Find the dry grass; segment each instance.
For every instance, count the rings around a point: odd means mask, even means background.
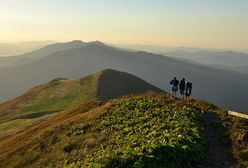
[[[86,120],[97,117],[105,112],[105,110],[110,104],[108,103],[102,106],[97,102],[87,102],[89,103],[84,103],[67,111],[66,111],[51,118],[43,119],[29,126],[25,129],[4,137],[0,141],[0,166],[8,165],[12,165],[12,163],[17,163],[18,161],[19,166],[24,159],[20,156],[22,152],[28,150],[29,143],[35,142],[36,139],[40,139],[45,133],[49,134],[49,131],[56,129],[65,127],[73,123],[86,121]],[[26,160],[32,160],[31,157]]]
[[[240,164],[240,167],[243,168],[247,168],[248,166],[248,140],[243,137],[248,134],[247,129],[248,131],[248,120],[244,119],[241,119],[237,117],[228,117],[228,120],[227,118],[224,124],[228,128],[229,132],[232,142],[232,148],[233,154],[236,159]]]

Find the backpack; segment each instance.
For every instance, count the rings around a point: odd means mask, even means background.
[[[176,80],[174,82],[174,86],[178,86],[179,82],[180,81]]]
[[[183,81],[180,81],[180,85],[179,83],[180,88],[185,88],[185,81],[181,80]]]
[[[188,87],[186,88],[192,88],[192,83],[188,82],[187,82],[186,86]]]
[[[177,86],[178,86],[179,82],[178,80],[173,79],[172,81],[171,79],[170,85]]]

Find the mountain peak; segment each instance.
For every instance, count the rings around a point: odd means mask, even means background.
[[[67,43],[71,44],[75,44],[80,45],[81,44],[82,45],[86,43],[80,40],[74,40],[70,42]]]
[[[90,44],[94,44],[101,45],[105,45],[103,42],[99,41],[92,41],[88,43]]]
[[[60,44],[69,44],[73,45],[71,44],[78,45],[93,45],[91,44],[97,45],[106,46],[103,42],[99,41],[96,41],[84,42],[80,40],[74,40],[69,42],[63,43],[57,43]]]
[[[92,41],[90,42],[89,42],[85,45],[90,46],[103,47],[108,48],[112,46],[109,46],[104,43],[100,41]]]

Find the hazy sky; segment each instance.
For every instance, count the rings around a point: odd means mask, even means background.
[[[248,0],[0,0],[0,42],[15,42],[20,41],[43,40],[70,41],[68,40],[79,39],[85,41],[98,40],[113,43],[151,44],[165,46],[205,47],[214,48],[248,49]]]

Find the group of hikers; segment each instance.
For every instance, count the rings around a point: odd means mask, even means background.
[[[184,100],[188,100],[190,97],[192,93],[192,83],[190,82],[186,82],[185,78],[184,78],[179,82],[176,77],[173,77],[175,78],[170,81],[170,84],[172,88],[172,96],[175,98],[177,98],[177,92],[179,89],[180,93],[180,98]]]

